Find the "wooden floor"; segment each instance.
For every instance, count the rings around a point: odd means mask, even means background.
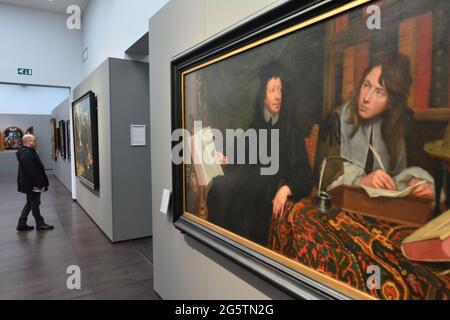
[[[46,222],[55,226],[55,231],[43,232],[16,233],[17,220],[25,202],[25,196],[17,192],[15,176],[8,174],[0,174],[0,300],[25,299],[160,299],[153,291],[152,238],[126,242],[113,245],[81,208],[77,203],[72,201],[69,193],[54,176],[49,176],[52,188],[42,196],[41,210]],[[66,282],[69,276],[66,271],[69,265],[78,265],[81,270],[81,290],[71,291],[67,289]],[[34,225],[34,220],[30,212],[29,224]]]

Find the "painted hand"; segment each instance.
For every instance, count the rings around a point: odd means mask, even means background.
[[[394,190],[398,190],[395,183],[391,176],[388,174],[383,170],[379,169],[366,176],[361,179],[361,185],[368,187],[380,189]]]
[[[280,188],[272,202],[273,204],[273,215],[277,217],[278,217],[282,216],[284,212],[284,208],[288,197],[292,195],[292,193],[289,187],[288,186],[284,186]]]
[[[228,163],[228,158],[226,156],[219,152],[216,152],[215,155],[216,159],[218,160],[219,164],[223,165],[227,165]]]
[[[434,191],[432,185],[428,183],[426,183],[419,186],[412,191],[411,195],[422,198],[427,199],[434,200],[435,198]],[[411,179],[408,184],[410,186],[414,185],[420,182],[420,180],[415,179]]]

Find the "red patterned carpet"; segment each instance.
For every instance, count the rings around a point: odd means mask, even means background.
[[[370,295],[378,299],[400,300],[435,299],[450,300],[450,275],[439,275],[450,268],[450,263],[442,263],[438,264],[414,262],[405,258],[401,251],[401,242],[416,229],[390,223],[368,217],[344,212],[337,210],[332,210],[327,214],[320,214],[316,208],[307,207],[301,203],[294,204],[288,204],[289,211],[278,220],[273,221],[270,235],[269,248],[310,268],[329,276]],[[369,290],[366,283],[371,274],[367,273],[368,266],[380,266],[381,274],[381,289]]]

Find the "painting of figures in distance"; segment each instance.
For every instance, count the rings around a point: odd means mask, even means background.
[[[73,122],[75,154],[75,159],[76,175],[79,177],[80,181],[91,189],[98,190],[99,186],[98,159],[97,114],[96,109],[95,96],[93,92],[89,92],[78,100],[73,103]]]

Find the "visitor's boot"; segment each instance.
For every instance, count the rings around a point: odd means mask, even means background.
[[[25,224],[26,225],[21,225],[17,226],[17,230],[18,232],[22,232],[33,231],[34,229],[34,227],[33,226],[29,226]]]
[[[45,223],[38,225],[36,228],[37,231],[46,231],[53,230],[54,228],[54,226],[46,224],[47,223]]]

